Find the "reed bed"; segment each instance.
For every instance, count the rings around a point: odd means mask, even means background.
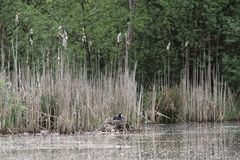
[[[55,132],[64,133],[71,133],[80,130],[93,130],[108,117],[121,112],[130,120],[131,125],[136,126],[138,123],[138,113],[142,104],[138,100],[142,98],[137,91],[137,83],[135,80],[135,71],[130,72],[128,68],[115,70],[110,68],[102,71],[96,68],[90,72],[84,65],[79,69],[75,67],[71,67],[66,63],[59,63],[51,66],[49,59],[43,59],[42,66],[21,66],[15,59],[13,66],[15,66],[13,70],[8,69],[1,72],[0,81],[0,129],[8,129],[9,131],[22,132],[26,131],[31,132],[38,132],[45,129]]]
[[[182,72],[181,84],[180,85],[181,91],[183,98],[183,108],[181,113],[186,120],[191,121],[196,121],[200,122],[205,121],[223,121],[226,115],[226,111],[233,110],[232,96],[230,90],[227,85],[224,79],[222,74],[220,72],[219,65],[217,61],[214,66],[211,61],[211,51],[206,55],[204,51],[203,58],[208,60],[204,61],[200,61],[193,66],[192,73],[190,77],[190,70],[189,65],[187,62]],[[188,61],[188,58],[186,54],[186,61]]]
[[[100,62],[94,63],[90,56],[90,41],[87,40],[84,32],[85,38],[83,42],[84,52],[82,55],[81,63],[77,61],[76,57],[72,57],[67,51],[67,46],[68,34],[64,27],[59,26],[58,31],[58,42],[50,49],[42,49],[41,54],[35,52],[34,44],[38,42],[33,42],[33,31],[31,28],[28,37],[29,41],[26,45],[26,55],[22,53],[19,56],[19,40],[18,36],[19,26],[19,12],[16,15],[16,30],[15,39],[11,39],[12,47],[7,54],[3,48],[3,39],[1,39],[1,60],[0,83],[0,131],[7,130],[7,132],[38,132],[41,130],[48,130],[61,133],[70,133],[81,130],[93,130],[108,117],[114,114],[122,113],[130,122],[133,127],[139,125],[139,115],[142,103],[141,97],[142,91],[138,94],[137,87],[137,83],[135,77],[136,65],[135,70],[130,71],[128,65],[120,66],[116,69],[118,62],[104,69],[100,69]],[[53,50],[57,50],[57,53],[53,54]],[[126,62],[129,60],[126,57]]]
[[[185,62],[180,75],[180,83],[177,85],[171,85],[172,81],[168,77],[172,77],[167,69],[164,71],[164,75],[153,85],[153,89],[149,95],[149,96],[153,98],[147,98],[152,99],[149,103],[148,112],[151,118],[151,122],[156,122],[163,121],[161,122],[190,121],[198,122],[211,121],[221,121],[229,119],[228,114],[236,110],[236,108],[233,102],[232,94],[219,70],[219,65],[217,62],[215,65],[211,64],[211,59],[210,52],[207,56],[204,52],[203,59],[207,59],[207,61],[200,59],[196,59],[196,63],[190,66],[188,56],[186,52],[185,58]],[[167,65],[165,67],[169,69],[171,67]]]

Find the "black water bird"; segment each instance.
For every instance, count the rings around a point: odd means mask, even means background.
[[[114,116],[113,119],[114,120],[123,120],[124,118],[123,114],[122,113],[118,113],[120,114]]]

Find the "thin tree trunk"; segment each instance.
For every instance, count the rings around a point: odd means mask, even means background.
[[[129,52],[130,46],[132,39],[132,26],[131,22],[133,18],[136,4],[136,0],[128,0],[129,9],[130,17],[129,21],[127,23],[127,30],[125,36],[125,42],[126,40],[125,47],[125,71],[128,67],[128,62]]]
[[[0,24],[0,39],[1,43],[0,41],[1,46],[0,44],[1,48],[1,71],[4,70],[5,57],[4,52],[4,28],[2,24]]]
[[[92,71],[91,70],[92,66],[91,61],[91,52],[89,48],[89,37],[87,35],[86,31],[86,27],[87,26],[83,25],[83,33],[85,37],[86,37],[84,42],[83,43],[84,49],[85,47],[86,57],[85,55],[86,64],[88,71]],[[82,10],[82,19],[84,23],[85,20],[85,9],[84,5],[85,1],[83,0],[80,1],[80,2]],[[91,72],[87,72],[89,73]]]

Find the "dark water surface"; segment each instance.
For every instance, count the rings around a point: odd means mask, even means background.
[[[145,131],[141,133],[128,134],[116,133],[86,133],[83,135],[68,135],[50,134],[28,135],[29,134],[0,136],[0,160],[11,160],[22,159],[33,160],[37,159],[44,160],[60,159],[67,160],[83,159],[84,160],[104,160],[106,159],[113,160],[154,159],[187,159],[191,160],[216,159],[221,159],[240,160],[240,123],[218,123],[214,124],[208,123],[193,123],[189,124],[159,125],[149,125],[145,127]]]

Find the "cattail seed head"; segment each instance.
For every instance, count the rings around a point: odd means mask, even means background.
[[[117,43],[119,44],[122,40],[122,33],[120,32],[117,36]]]
[[[17,12],[15,16],[15,21],[16,25],[19,25],[19,12]]]
[[[185,47],[187,47],[189,43],[187,40],[185,43]]]
[[[88,38],[84,35],[83,34],[82,41],[83,43],[86,42],[86,38]]]
[[[31,47],[33,44],[33,29],[31,27],[30,31],[30,35],[29,39]]]
[[[171,43],[169,42],[166,49],[169,50],[170,50],[170,47]]]

